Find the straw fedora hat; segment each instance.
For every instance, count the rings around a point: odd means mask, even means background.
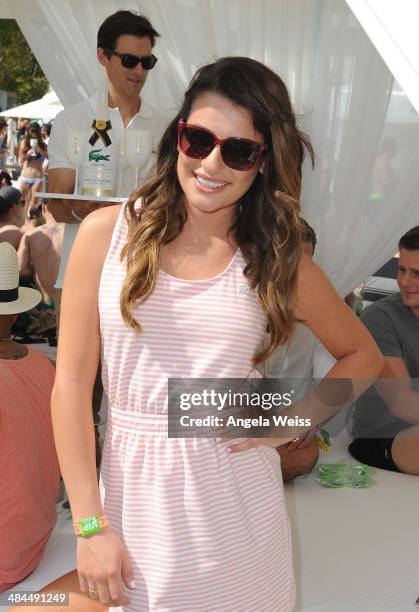
[[[19,275],[17,254],[12,245],[6,242],[0,242],[0,315],[9,315],[21,313],[29,310],[36,306],[42,299],[41,293],[37,290],[23,287],[19,287]]]

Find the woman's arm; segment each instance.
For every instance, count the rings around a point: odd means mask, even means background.
[[[308,258],[304,258],[300,263],[296,315],[301,318],[336,360],[321,382],[295,407],[300,410],[317,425],[327,420],[349,405],[377,379],[384,366],[384,359],[377,345],[367,329],[337,294],[327,277],[315,263]]]
[[[303,399],[284,412],[289,418],[301,417],[311,419],[312,426],[305,429],[289,427],[283,429],[283,437],[277,437],[259,439],[260,443],[275,447],[291,440],[331,417],[349,404],[372,384],[382,371],[384,364],[384,359],[375,342],[365,327],[339,296],[322,270],[307,256],[303,255],[299,266],[295,315],[312,331],[336,360],[336,364],[330,369],[321,383]],[[258,442],[253,439],[230,447],[233,452],[239,452]]]
[[[102,214],[96,214],[81,225],[69,259],[61,303],[60,329],[56,379],[52,395],[52,416],[58,454],[75,521],[101,512],[96,474],[94,435],[92,416],[92,393],[99,362],[100,350],[99,318],[98,311],[98,293],[100,276],[112,234],[117,212],[114,207]]]
[[[21,143],[20,142],[18,157],[18,161],[21,166],[23,166],[24,162],[26,161],[26,157],[27,151],[25,151],[25,142],[23,139]]]
[[[349,378],[353,380],[355,390],[357,396],[368,387],[380,374],[384,366],[384,359],[374,340],[366,328],[336,292],[331,283],[322,270],[311,259],[304,255],[300,263],[299,270],[297,292],[296,317],[303,321],[338,362],[330,369],[325,378]]]
[[[75,523],[90,516],[103,514],[96,474],[94,429],[92,415],[92,393],[100,356],[100,341],[98,303],[98,293],[101,272],[120,206],[113,206],[94,212],[81,225],[71,252],[66,272],[62,299],[56,379],[52,395],[52,419],[57,452]],[[107,526],[103,531],[87,538],[78,538],[78,566],[81,588],[85,593],[90,587],[98,591],[101,603],[112,605],[123,599],[121,568],[125,571],[128,566],[126,553],[116,533]]]

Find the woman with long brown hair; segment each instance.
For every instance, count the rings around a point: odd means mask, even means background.
[[[275,437],[224,441],[207,438],[167,438],[168,378],[250,379],[257,377],[256,366],[290,336],[295,320],[303,321],[338,360],[328,378],[375,378],[383,363],[373,340],[335,292],[321,270],[302,253],[299,208],[302,164],[305,150],[312,156],[310,141],[297,127],[285,84],[273,71],[251,58],[223,58],[198,70],[187,91],[181,109],[164,133],[154,174],[123,206],[97,210],[82,223],[65,278],[56,381],[53,396],[53,419],[58,453],[78,537],[78,568],[81,590],[104,604],[132,611],[229,610],[292,611],[295,602],[291,541],[278,454],[274,448],[291,438]],[[96,479],[91,398],[100,352],[104,382],[110,405],[103,456],[100,494]],[[267,328],[271,337],[267,347],[260,349]]]
[[[42,139],[40,126],[32,123],[26,130],[25,135],[20,145],[18,158],[21,165],[21,172],[18,183],[18,187],[26,201],[25,212],[25,219],[31,207],[36,204],[35,193],[43,190],[45,174],[44,169],[44,163],[48,156],[47,147]]]

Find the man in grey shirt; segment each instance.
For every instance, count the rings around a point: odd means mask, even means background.
[[[419,226],[416,226],[403,235],[399,243],[400,255],[397,279],[400,292],[383,299],[369,306],[362,314],[361,318],[385,356],[385,366],[380,378],[375,385],[375,389],[371,389],[357,400],[354,415],[354,440],[349,447],[351,454],[358,460],[375,467],[412,474],[419,475]]]

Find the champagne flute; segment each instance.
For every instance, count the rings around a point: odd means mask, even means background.
[[[129,165],[135,169],[135,187],[138,187],[140,170],[146,166],[152,156],[153,140],[153,136],[152,132],[143,130],[133,130],[127,129],[125,136],[125,156]]]
[[[38,144],[38,139],[36,138],[32,138],[34,139],[30,139],[30,149],[35,156],[37,155],[39,147]]]
[[[70,130],[67,137],[67,143],[66,152],[69,160],[74,167],[76,172],[74,194],[78,194],[78,187],[79,169],[82,163],[83,159],[84,139],[88,137],[84,132],[80,131]]]

